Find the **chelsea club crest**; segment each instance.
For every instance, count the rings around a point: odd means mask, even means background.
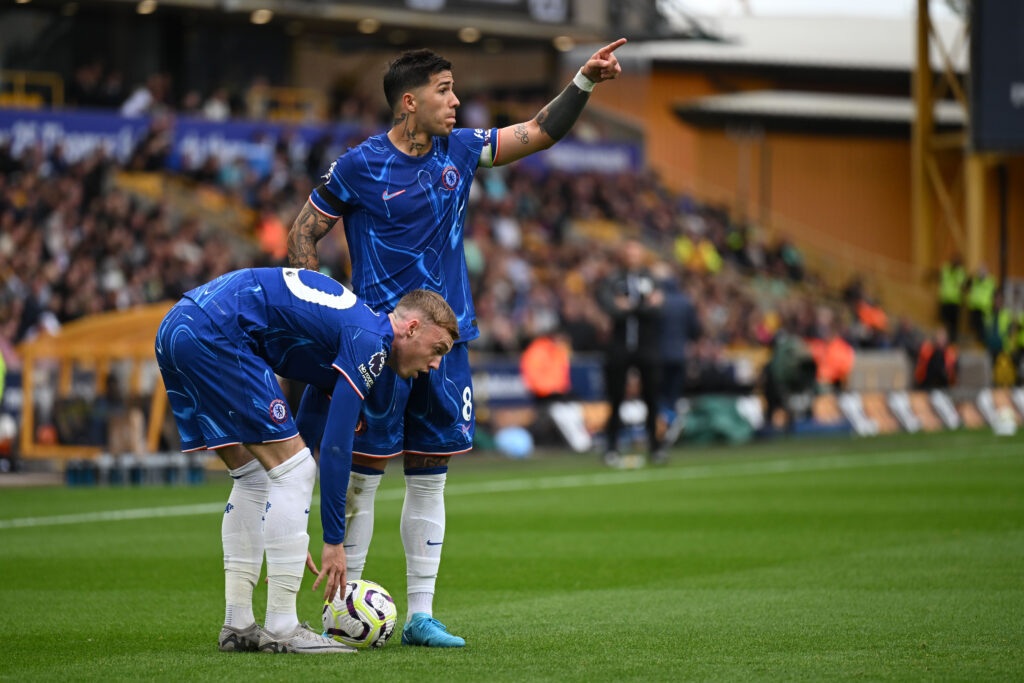
[[[460,177],[458,170],[453,166],[446,166],[442,172],[441,178],[444,187],[449,190],[454,190],[458,185]]]

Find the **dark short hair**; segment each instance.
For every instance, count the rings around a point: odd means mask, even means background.
[[[451,70],[451,62],[427,49],[404,51],[397,59],[390,63],[388,70],[384,77],[383,85],[388,106],[393,110],[405,92],[429,83],[431,77],[437,73]]]

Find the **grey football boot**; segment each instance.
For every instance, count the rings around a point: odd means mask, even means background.
[[[224,625],[221,631],[218,640],[218,650],[225,652],[254,652],[258,650],[261,633],[262,629],[256,623],[245,629]]]
[[[260,652],[309,654],[348,653],[356,653],[356,649],[312,630],[305,622],[290,633],[281,635],[275,634],[265,629],[261,629],[258,648]]]

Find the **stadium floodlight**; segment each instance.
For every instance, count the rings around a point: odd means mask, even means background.
[[[360,20],[357,24],[357,30],[363,34],[372,34],[376,32],[380,29],[381,23],[378,19],[368,17]]]
[[[251,13],[250,18],[251,23],[260,25],[269,23],[273,17],[273,12],[268,9],[257,9]]]
[[[465,43],[475,43],[480,39],[481,33],[479,29],[471,26],[461,28],[458,32],[459,40]]]
[[[141,0],[138,4],[136,10],[138,14],[143,15],[153,14],[157,8],[157,0]]]
[[[560,52],[567,52],[571,50],[575,47],[575,41],[569,36],[561,35],[554,38],[552,41],[554,48]]]

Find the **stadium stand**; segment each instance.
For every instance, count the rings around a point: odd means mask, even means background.
[[[863,247],[896,229],[903,213],[871,221],[892,207],[870,199],[892,197],[884,180],[864,187],[873,193],[831,207],[800,153],[824,155],[860,144],[852,138],[819,143],[786,137],[777,140],[777,189],[802,208],[786,232],[770,226],[775,216],[719,192],[744,162],[730,152],[751,142],[723,134],[730,124],[759,124],[767,134],[904,135],[913,116],[909,100],[902,96],[908,61],[893,38],[882,52],[861,51],[855,35],[882,27],[866,21],[854,27],[811,22],[823,42],[793,51],[793,33],[811,26],[733,22],[720,27],[736,41],[631,43],[624,55],[649,69],[650,92],[609,107],[580,122],[578,137],[553,148],[560,156],[481,172],[470,199],[465,251],[479,320],[477,398],[482,437],[503,427],[534,424],[538,410],[519,376],[518,357],[534,340],[561,331],[571,350],[569,400],[580,403],[577,429],[594,436],[605,420],[598,359],[610,327],[593,296],[624,235],[637,239],[694,303],[704,333],[689,349],[685,398],[702,415],[706,395],[759,396],[772,341],[781,329],[803,338],[818,362],[818,387],[796,400],[800,430],[889,431],[953,427],[930,393],[910,392],[919,349],[936,322],[922,311],[934,304],[926,288],[906,286],[910,272],[891,257]],[[29,113],[0,110],[0,127],[21,133],[0,137],[0,341],[8,372],[26,376],[17,352],[78,320],[172,300],[194,285],[233,268],[283,263],[282,236],[325,167],[347,144],[386,123],[380,105],[355,85],[324,94],[303,82],[279,86],[258,75],[226,92],[214,78],[201,90],[177,87],[160,71],[137,74],[130,88],[119,65],[86,59],[67,75],[69,109]],[[969,426],[990,419],[973,405],[991,383],[993,360],[984,350],[960,349],[952,398]],[[653,121],[674,131],[666,138],[610,140],[601,135],[637,112],[638,103],[664,110]],[[481,93],[459,112],[477,126],[509,115],[501,94]],[[322,262],[341,280],[347,275],[342,230],[322,244]],[[867,168],[903,155],[906,140],[887,139],[855,159]],[[823,232],[807,218],[819,209],[844,214],[840,227]],[[1020,341],[1010,335],[1010,384],[1019,383]],[[961,127],[963,118],[944,104],[936,120],[940,126]],[[777,412],[752,423],[765,434],[785,427]],[[854,80],[847,93],[830,91],[831,76],[842,73]],[[829,178],[844,187],[860,168],[836,170]],[[53,410],[36,411],[37,427],[55,426]],[[60,135],[29,137],[48,125],[62,126]],[[167,448],[153,427],[147,449]],[[755,415],[758,399],[736,414]],[[88,116],[97,130],[76,127]],[[917,420],[900,420],[905,407]],[[668,415],[663,429],[678,427]],[[719,76],[705,82],[707,68]],[[663,173],[674,162],[679,173]]]

